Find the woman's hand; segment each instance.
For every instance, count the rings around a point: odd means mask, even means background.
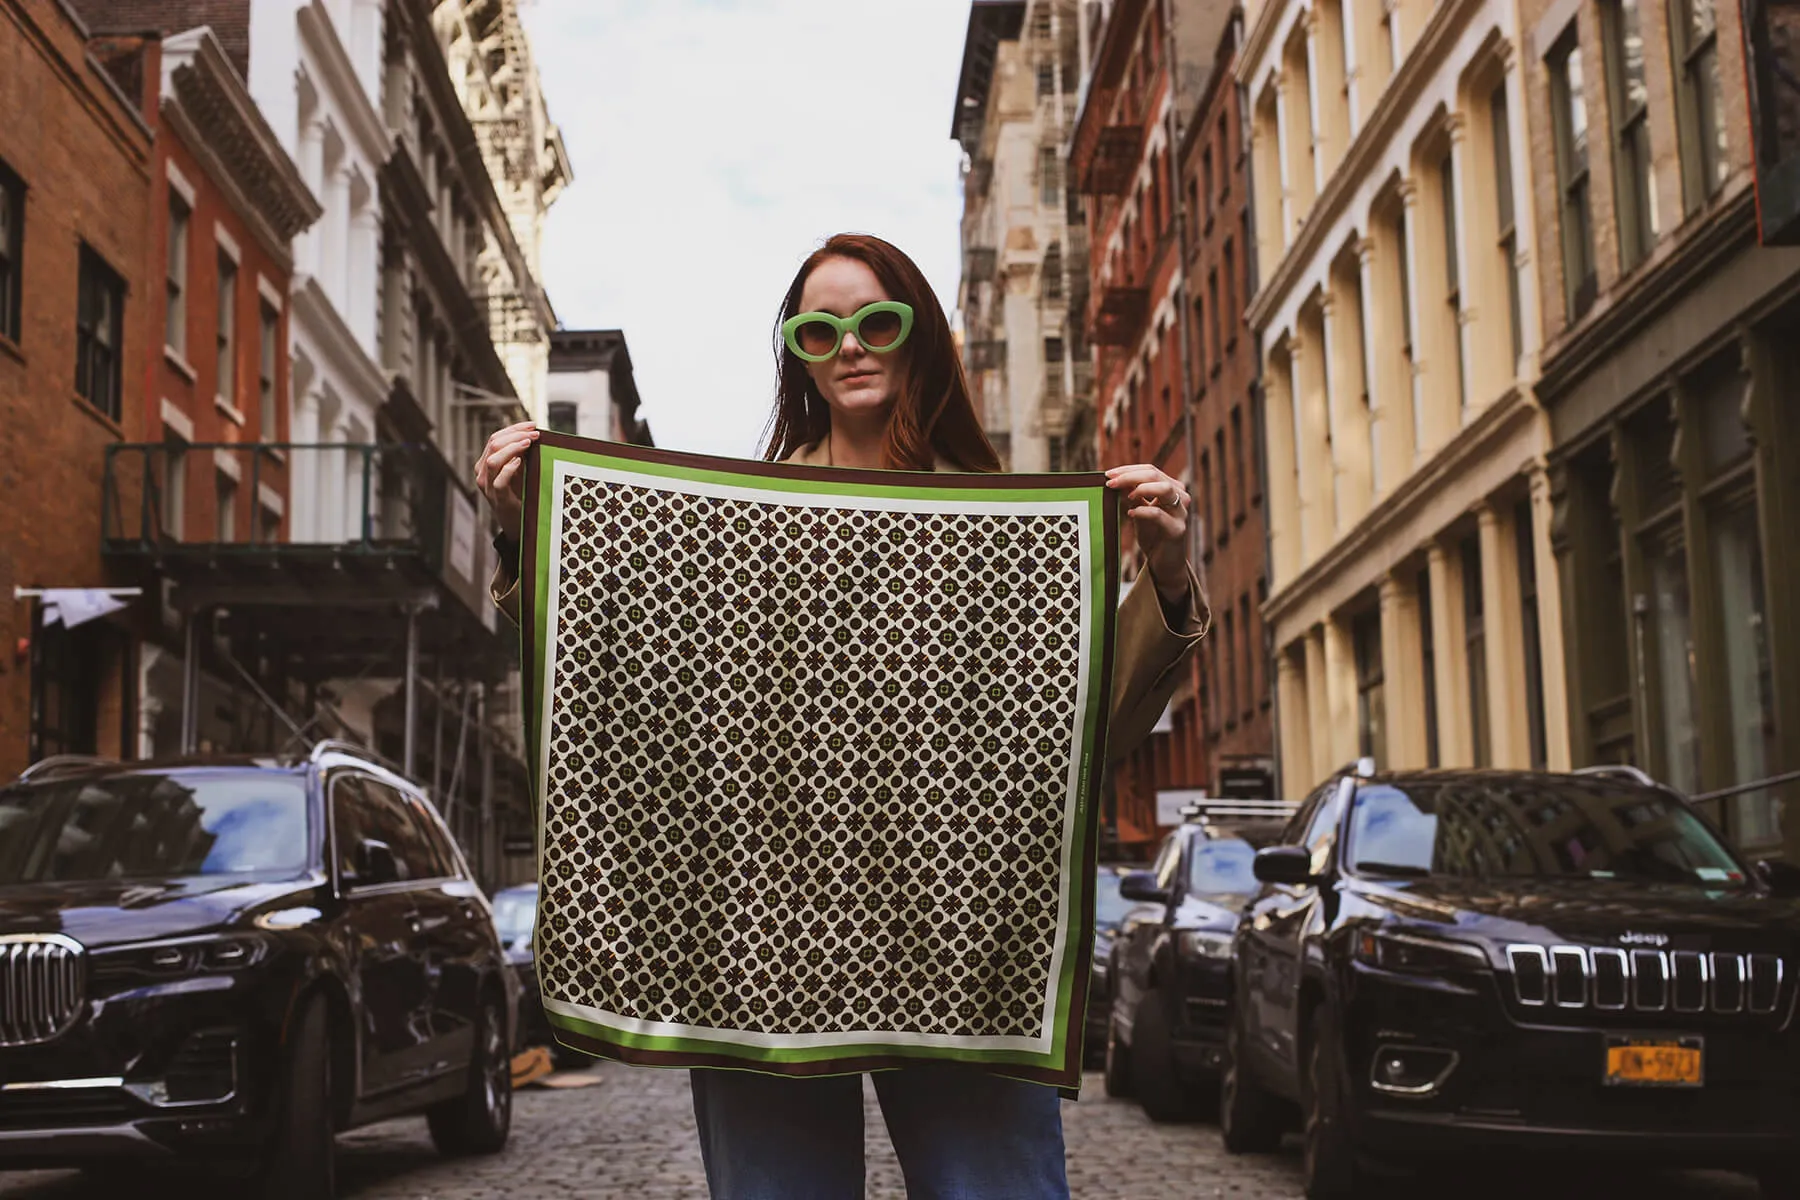
[[[1180,482],[1152,465],[1140,464],[1109,468],[1107,487],[1126,492],[1126,516],[1135,522],[1137,541],[1149,564],[1160,596],[1171,602],[1177,602],[1188,592],[1187,547],[1188,511],[1192,501]]]
[[[489,503],[503,532],[516,539],[520,536],[522,520],[523,455],[539,435],[534,422],[527,421],[505,427],[491,436],[476,464],[475,477],[476,486]]]

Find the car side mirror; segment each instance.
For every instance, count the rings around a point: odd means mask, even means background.
[[[1765,860],[1756,863],[1756,869],[1763,881],[1774,895],[1785,898],[1800,897],[1800,867],[1783,861]]]
[[[357,884],[364,886],[380,885],[399,881],[401,877],[397,859],[390,845],[380,839],[364,838],[358,842],[353,855]]]
[[[1253,859],[1252,866],[1254,877],[1261,882],[1294,886],[1305,886],[1316,882],[1310,852],[1303,846],[1276,846],[1259,850]]]
[[[1133,871],[1122,875],[1120,882],[1120,895],[1125,899],[1138,902],[1153,903],[1165,903],[1168,899],[1168,893],[1159,886],[1155,874],[1149,871]]]

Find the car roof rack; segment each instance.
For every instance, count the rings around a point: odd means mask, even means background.
[[[1214,823],[1233,820],[1285,821],[1298,810],[1299,802],[1279,800],[1219,798],[1196,801],[1183,805],[1180,811],[1185,819],[1202,823]]]
[[[1662,787],[1660,783],[1642,769],[1629,764],[1601,764],[1574,769],[1573,774],[1580,776],[1610,776],[1627,778],[1648,787]]]
[[[46,757],[29,765],[17,776],[15,781],[23,781],[46,776],[53,776],[66,770],[97,766],[118,765],[118,760],[104,756],[81,754],[60,754]]]

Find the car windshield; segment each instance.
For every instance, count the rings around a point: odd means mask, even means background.
[[[1649,788],[1600,778],[1542,779],[1514,776],[1491,779],[1364,785],[1357,790],[1351,815],[1347,859],[1359,873],[1403,877],[1434,875],[1467,878],[1514,877],[1563,877],[1733,887],[1748,883],[1743,867],[1699,818],[1672,795]]]
[[[1103,928],[1117,928],[1134,905],[1134,902],[1124,899],[1120,893],[1122,875],[1114,870],[1102,869],[1096,875],[1096,924]]]
[[[536,910],[537,894],[535,890],[514,890],[510,889],[496,894],[493,900],[494,922],[503,941],[508,947],[528,941],[533,929]]]
[[[198,876],[248,876],[290,878],[304,871],[311,853],[306,785],[299,776],[270,771],[207,768],[161,772],[143,771],[0,787],[0,884],[180,878]]]
[[[1188,885],[1189,893],[1201,897],[1252,896],[1261,888],[1252,871],[1255,849],[1248,841],[1234,837],[1206,839],[1195,843],[1191,857]]]

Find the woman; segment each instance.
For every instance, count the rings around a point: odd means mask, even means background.
[[[777,334],[778,392],[764,457],[813,466],[910,470],[997,471],[1000,463],[981,428],[943,311],[915,263],[889,243],[864,235],[838,235],[806,259],[787,293]],[[1068,1196],[1058,1092],[945,1063],[875,1073],[875,1088],[912,1197],[1064,1197]],[[861,1195],[864,1186],[862,1084],[859,1076],[797,1079],[741,1071],[695,1070],[691,1085],[709,1186],[721,1200],[834,1200]],[[1160,715],[1178,676],[1176,668],[1205,632],[1205,603],[1186,559],[1188,495],[1179,483],[1151,465],[1110,469],[1106,485],[1122,493],[1148,576],[1133,588],[1119,610],[1109,752],[1116,759],[1140,742]],[[494,433],[477,465],[476,482],[500,521],[503,563],[494,583],[495,601],[517,619],[517,530],[521,522],[522,460],[537,431],[527,422]]]

